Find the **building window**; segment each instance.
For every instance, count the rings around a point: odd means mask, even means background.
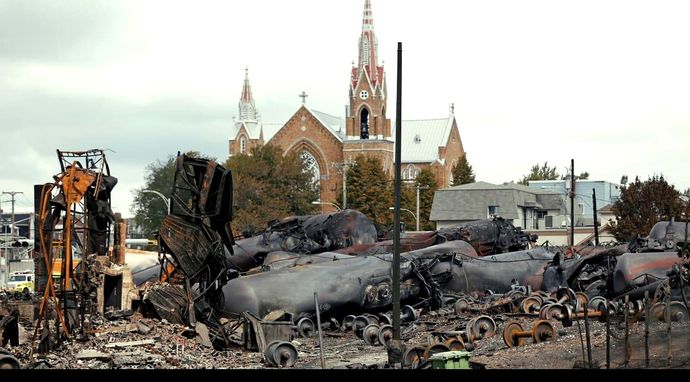
[[[240,153],[245,154],[246,152],[246,138],[243,136],[241,136],[240,139]]]
[[[539,219],[544,219],[547,214],[547,211],[541,210],[537,210],[535,211],[536,215],[536,218]]]
[[[369,139],[369,130],[370,124],[369,117],[369,113],[368,109],[364,108],[361,113],[360,120],[360,139]]]
[[[403,175],[404,180],[409,181],[414,181],[419,173],[419,171],[414,165],[410,164],[406,167],[406,169]]]
[[[317,190],[320,185],[320,178],[321,180],[320,169],[318,163],[314,156],[307,150],[304,150],[300,153],[300,157],[303,161],[305,165],[305,170],[311,172],[312,176],[312,184]]]
[[[499,206],[495,205],[491,205],[489,206],[488,207],[488,217],[490,218],[494,216],[498,216],[499,214]]]

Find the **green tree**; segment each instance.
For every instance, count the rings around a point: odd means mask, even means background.
[[[619,241],[628,241],[634,239],[637,235],[646,236],[655,223],[663,220],[680,219],[680,215],[687,207],[680,198],[680,192],[672,185],[668,184],[662,175],[654,176],[642,183],[637,176],[635,181],[622,187],[620,199],[613,203],[612,209],[618,221],[612,224],[612,232]]]
[[[348,208],[355,209],[361,212],[374,222],[379,233],[381,233],[390,228],[393,222],[393,216],[388,208],[394,205],[393,189],[388,176],[385,172],[379,159],[366,157],[359,155],[355,160],[354,165],[349,168],[347,178],[348,182],[347,187],[347,196]]]
[[[544,162],[544,163],[541,167],[538,163],[533,166],[532,167],[529,174],[524,176],[518,183],[524,185],[528,185],[531,180],[559,180],[559,175],[555,167],[548,166],[548,162]]]
[[[588,180],[590,175],[588,172],[582,172],[580,175],[576,176],[576,180]],[[566,174],[564,174],[561,178],[561,180],[570,180],[570,174],[568,173]]]
[[[457,164],[452,168],[452,176],[453,180],[450,186],[456,186],[475,182],[475,175],[473,171],[472,167],[469,163],[465,154],[459,160]]]
[[[143,187],[136,189],[132,191],[134,198],[130,210],[134,215],[135,223],[142,228],[143,232],[148,236],[150,233],[158,230],[164,217],[167,213],[167,208],[165,203],[158,195],[142,191],[149,190],[157,191],[163,194],[166,198],[170,199],[174,180],[176,155],[169,155],[165,161],[157,160],[146,167],[145,183]],[[193,158],[206,157],[195,151],[190,151],[185,154]]]
[[[290,216],[311,214],[315,213],[317,209],[311,202],[319,198],[319,184],[313,181],[311,172],[306,169],[306,165],[296,152],[285,155],[280,147],[271,144],[252,148],[251,155],[245,154],[235,155],[228,159],[225,166],[233,172],[233,204],[234,208],[232,225],[234,232],[252,235],[265,229],[270,221]]]

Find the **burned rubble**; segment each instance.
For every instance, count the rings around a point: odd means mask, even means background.
[[[4,350],[0,350],[0,367],[17,368],[320,368],[388,368],[388,349],[393,338],[392,287],[399,282],[401,293],[401,334],[404,346],[402,368],[429,368],[434,354],[450,351],[468,351],[472,368],[523,367],[626,367],[637,364],[684,367],[687,363],[688,299],[688,223],[659,222],[645,238],[614,246],[537,247],[535,238],[497,217],[430,232],[409,233],[401,238],[400,280],[392,279],[393,240],[379,240],[373,223],[356,209],[326,214],[288,217],[268,223],[264,233],[235,241],[230,226],[232,215],[232,173],[214,161],[178,155],[170,209],[157,234],[158,253],[127,253],[116,234],[114,243],[109,243],[110,224],[119,224],[108,207],[110,193],[117,180],[110,174],[102,150],[84,152],[57,152],[63,168],[54,185],[47,185],[41,194],[39,258],[44,271],[41,292],[30,301],[8,298],[3,301],[0,319]],[[87,223],[58,231],[58,221],[68,226],[71,218],[91,217]],[[645,350],[645,358],[632,357],[631,343]],[[682,333],[683,343],[672,343],[673,333]],[[85,207],[81,214],[73,215],[75,202]],[[519,363],[520,356],[537,359],[531,363]],[[90,166],[84,169],[78,161],[66,161],[79,157]]]

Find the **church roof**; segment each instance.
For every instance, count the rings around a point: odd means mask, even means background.
[[[249,135],[248,139],[259,139],[261,130],[261,123],[256,121],[237,121],[235,124],[230,136],[230,139],[235,139],[239,132],[243,125]]]
[[[446,118],[440,119],[412,120],[402,120],[401,162],[406,163],[430,163],[440,159],[438,150],[439,146],[446,146],[450,135],[454,120],[454,116],[452,115]],[[392,123],[392,136],[396,138],[396,125],[394,120]]]
[[[341,142],[346,139],[345,127],[346,125],[345,119],[337,117],[318,111],[307,108],[324,126],[328,128],[333,135]]]
[[[344,118],[340,118],[326,113],[314,110],[304,106],[306,110],[310,113],[332,134],[341,142],[346,139],[345,129],[346,123]],[[264,141],[267,142],[271,140],[285,124],[275,123],[263,123]]]

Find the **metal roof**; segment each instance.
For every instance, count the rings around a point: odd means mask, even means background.
[[[453,124],[454,118],[452,115],[446,118],[440,119],[412,120],[403,120],[402,123],[401,161],[407,163],[413,162],[426,163],[430,163],[439,160],[438,148],[447,144]],[[396,137],[396,124],[393,120],[392,133],[393,137]]]
[[[344,118],[340,118],[326,113],[314,110],[307,108],[307,110],[313,114],[316,118],[338,138],[341,142],[346,139],[346,132],[345,134],[346,127],[346,123]]]

